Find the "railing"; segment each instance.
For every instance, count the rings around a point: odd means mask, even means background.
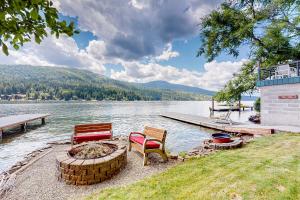
[[[259,87],[263,86],[276,85],[285,84],[300,83],[300,61],[295,61],[285,64],[283,64],[264,69],[259,68],[258,71],[258,77],[257,86]]]

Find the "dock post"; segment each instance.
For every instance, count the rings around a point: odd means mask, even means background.
[[[2,137],[3,133],[3,130],[0,129],[0,144],[2,141],[2,139],[3,135]]]
[[[213,113],[215,109],[214,108],[214,98],[212,96],[212,111]]]
[[[27,128],[27,123],[23,123],[25,124],[21,124],[21,130],[25,132],[26,132]]]
[[[41,121],[42,125],[45,125],[46,123],[45,118],[42,118]]]

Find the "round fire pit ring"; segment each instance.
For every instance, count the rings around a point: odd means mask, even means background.
[[[226,133],[214,133],[213,135],[212,133],[213,142],[216,143],[228,143],[232,142],[232,140],[230,134]]]
[[[81,185],[88,185],[102,182],[110,178],[117,173],[126,166],[127,162],[127,150],[126,146],[121,144],[117,142],[109,141],[104,141],[102,142],[95,142],[85,143],[73,146],[73,147],[59,153],[56,157],[57,173],[58,179],[66,182],[66,184]]]

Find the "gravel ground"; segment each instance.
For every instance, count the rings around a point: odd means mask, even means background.
[[[122,170],[119,174],[115,176],[111,179],[98,184],[86,186],[79,186],[67,185],[63,182],[59,182],[55,174],[56,169],[55,166],[55,156],[59,150],[60,151],[66,148],[66,145],[56,145],[52,151],[27,168],[27,169],[17,176],[13,190],[2,199],[11,200],[48,200],[79,199],[89,194],[105,188],[124,185],[132,183],[144,178],[163,171],[170,167],[176,165],[175,161],[170,161],[167,163],[163,163],[161,159],[153,155],[150,157],[148,166],[142,166],[142,157],[137,151],[128,152],[128,162],[126,168]]]

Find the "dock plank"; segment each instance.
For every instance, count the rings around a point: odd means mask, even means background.
[[[208,117],[198,116],[199,115],[184,114],[172,112],[168,112],[170,113],[165,113],[160,115],[160,116],[171,119],[191,124],[200,126],[217,130],[222,131],[234,133],[248,134],[255,135],[266,135],[274,133],[274,129],[273,129],[269,127],[265,127],[258,125],[253,125],[242,123],[237,122],[233,122],[233,125],[225,124],[214,122],[214,120]]]
[[[14,115],[3,117],[0,118],[0,130],[2,130],[8,128],[9,128],[33,121],[38,119],[42,119],[47,117],[50,115],[48,114],[25,114],[21,115]]]

